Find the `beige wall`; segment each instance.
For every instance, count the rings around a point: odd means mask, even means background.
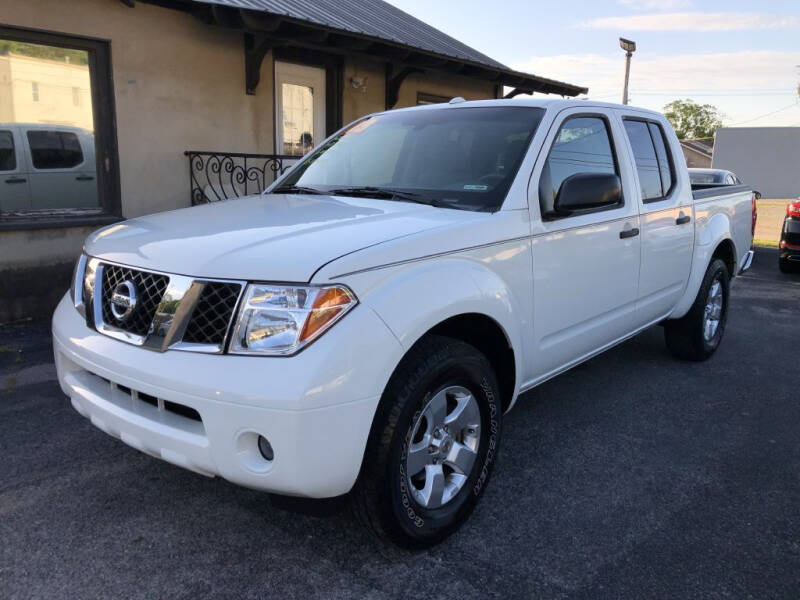
[[[356,56],[346,58],[344,69],[343,95],[342,102],[342,125],[347,124],[366,114],[384,110],[385,106],[385,63]],[[357,90],[352,82],[353,78],[363,85]]]
[[[444,73],[431,72],[423,74],[414,73],[407,78],[400,87],[397,108],[417,105],[417,93],[422,92],[447,97],[455,97],[460,96],[468,100],[473,100],[493,98],[495,92],[493,83],[451,75]]]
[[[343,124],[346,124],[367,113],[385,110],[385,63],[360,57],[349,57],[345,60],[343,103]],[[393,108],[400,108],[417,105],[417,92],[432,94],[450,98],[460,96],[468,100],[494,98],[495,88],[493,83],[441,73],[429,72],[423,74],[415,73],[407,77],[400,87],[397,105]],[[352,82],[353,78],[363,85],[356,89]]]

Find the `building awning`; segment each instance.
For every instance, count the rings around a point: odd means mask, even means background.
[[[248,44],[247,91],[253,94],[258,81],[258,69],[265,54],[276,44],[292,45],[325,50],[329,52],[362,54],[392,64],[392,74],[386,82],[398,88],[403,79],[412,72],[440,71],[490,82],[515,89],[510,95],[536,92],[573,97],[588,92],[587,88],[513,70],[382,0],[219,0],[141,0],[150,3],[186,11],[209,23],[242,30],[253,36]],[[391,101],[392,90],[387,88],[387,106]],[[132,5],[134,0],[123,0]]]

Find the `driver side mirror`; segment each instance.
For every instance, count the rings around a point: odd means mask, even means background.
[[[575,173],[564,180],[561,185],[554,201],[554,209],[556,213],[567,214],[577,211],[612,206],[620,203],[622,199],[621,182],[618,175],[606,173],[587,173]]]

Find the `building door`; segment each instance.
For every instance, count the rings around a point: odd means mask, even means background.
[[[292,156],[303,156],[326,137],[326,92],[325,88],[326,74],[325,69],[285,62],[275,61],[275,122],[276,154]]]

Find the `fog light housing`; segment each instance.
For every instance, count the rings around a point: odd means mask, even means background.
[[[258,447],[261,454],[264,459],[271,462],[274,458],[274,452],[272,447],[268,440],[259,434],[258,439]]]

